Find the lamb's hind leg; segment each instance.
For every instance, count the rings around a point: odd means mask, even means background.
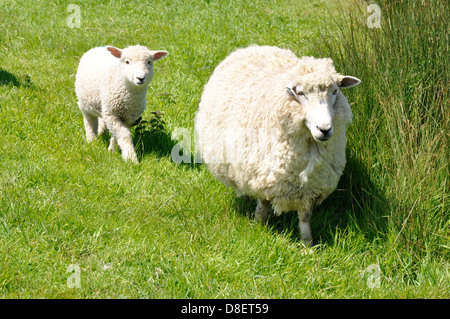
[[[257,202],[257,206],[255,212],[255,220],[260,222],[262,225],[266,225],[268,220],[270,209],[270,202],[266,200],[262,200],[258,199]]]
[[[311,214],[311,210],[309,209],[307,210],[298,211],[299,219],[299,228],[301,236],[301,238],[303,242],[306,247],[311,247],[313,243],[312,242],[312,235],[310,225]]]
[[[98,118],[95,116],[89,113],[85,112],[83,112],[84,121],[84,125],[86,133],[86,138],[87,142],[90,142],[94,140],[97,135],[98,125]]]

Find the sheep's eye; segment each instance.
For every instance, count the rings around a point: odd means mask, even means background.
[[[130,64],[130,62],[127,58],[125,61],[126,64]]]
[[[301,91],[297,93],[299,96],[305,96],[304,92]]]
[[[338,90],[336,88],[333,92],[333,96],[334,95],[338,93]]]
[[[151,60],[149,60],[148,63],[148,65],[151,65]]]

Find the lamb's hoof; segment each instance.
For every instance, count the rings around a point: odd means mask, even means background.
[[[137,156],[134,154],[130,156],[123,156],[124,161],[126,162],[130,162],[134,164],[139,164],[139,162]]]
[[[86,136],[86,140],[88,144],[89,143],[93,142],[96,137],[95,135],[89,135],[91,136]]]

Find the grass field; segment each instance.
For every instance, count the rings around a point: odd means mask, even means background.
[[[0,283],[0,298],[449,298],[450,221],[449,216],[449,38],[448,34],[449,6],[446,1],[379,2],[381,28],[370,28],[367,22],[374,17],[365,4],[341,7],[338,1],[245,1],[145,1],[138,4],[127,1],[20,1],[4,0],[0,2]],[[295,212],[271,218],[268,229],[254,223],[250,217],[256,203],[242,201],[209,174],[201,164],[176,164],[172,159],[172,133],[181,127],[193,131],[193,121],[204,85],[218,63],[234,49],[252,44],[275,45],[293,50],[298,55],[330,56],[341,73],[359,77],[363,84],[346,92],[354,111],[354,123],[348,128],[347,167],[336,192],[314,211],[311,225],[316,246],[310,252],[301,247]],[[171,55],[155,64],[155,77],[148,92],[145,119],[159,109],[165,123],[160,130],[144,126],[135,135],[141,164],[124,163],[119,153],[107,153],[108,140],[102,137],[90,145],[85,142],[82,116],[77,106],[73,82],[80,56],[91,47],[109,44],[121,47],[139,43],[153,49],[167,50]]]

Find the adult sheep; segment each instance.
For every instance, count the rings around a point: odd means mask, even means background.
[[[102,134],[107,128],[111,133],[109,150],[114,151],[118,143],[123,159],[137,163],[138,161],[133,145],[130,128],[139,118],[146,108],[146,95],[147,89],[153,77],[153,62],[168,55],[167,51],[151,51],[143,46],[136,45],[121,49],[111,46],[93,48],[86,52],[81,58],[76,76],[75,87],[79,107],[83,114],[87,141],[91,142],[96,136]]]
[[[355,77],[338,75],[330,58],[319,59],[311,57],[298,58],[292,51],[268,46],[251,46],[234,52],[218,65],[205,87],[195,120],[195,128],[203,162],[216,178],[235,189],[238,195],[246,195],[257,199],[255,218],[265,225],[267,221],[271,205],[276,214],[289,211],[298,211],[301,240],[308,246],[312,245],[310,221],[312,207],[322,202],[336,187],[345,165],[346,125],[352,121],[352,113],[346,97],[339,90],[358,85],[361,81]]]

